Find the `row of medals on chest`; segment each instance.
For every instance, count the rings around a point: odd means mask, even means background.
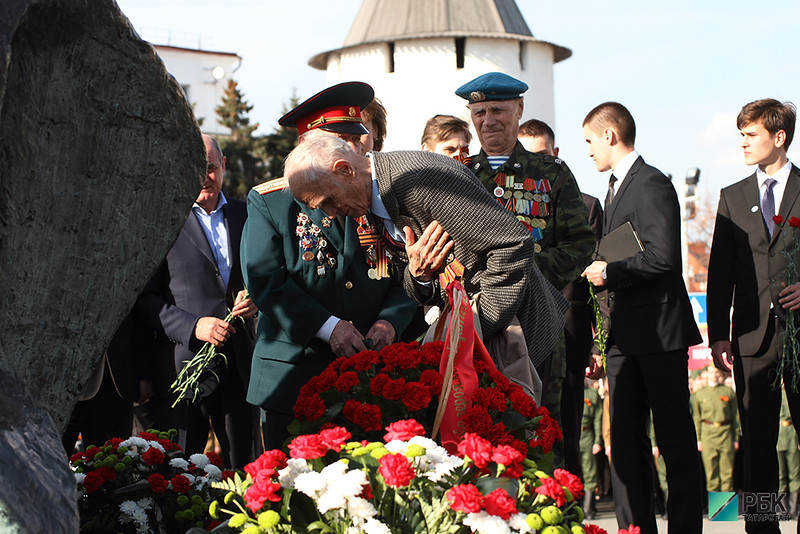
[[[547,224],[546,220],[536,215],[545,217],[549,215],[549,203],[551,199],[549,192],[551,187],[548,179],[537,180],[529,178],[521,182],[515,181],[514,175],[510,175],[500,172],[493,178],[496,185],[491,192],[506,209],[515,214],[518,220],[531,227],[534,240],[539,241],[542,237],[542,230],[546,228]],[[538,242],[534,246],[534,250],[537,254],[543,249]]]
[[[300,212],[297,217],[296,235],[299,239],[299,246],[302,251],[301,257],[304,261],[309,262],[316,260],[317,264],[316,270],[318,277],[323,278],[327,275],[327,269],[336,269],[338,263],[335,253],[327,250],[328,242],[319,227],[311,221],[309,216],[305,212]],[[390,260],[389,252],[384,247],[380,247],[378,242],[379,238],[374,228],[365,217],[357,218],[359,239],[366,248],[365,255],[368,266],[368,278],[373,279],[381,279],[377,266],[380,252],[387,256],[387,264]],[[322,226],[326,229],[332,227],[332,220],[326,216],[321,219]],[[374,234],[377,238],[374,243],[364,244],[363,238]]]

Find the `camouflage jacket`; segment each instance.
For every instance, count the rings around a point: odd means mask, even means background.
[[[595,246],[595,237],[587,218],[588,214],[574,176],[563,161],[555,157],[527,152],[518,141],[513,153],[506,162],[495,170],[492,169],[483,150],[471,158],[473,172],[495,198],[515,215],[532,232],[535,242],[535,260],[545,278],[559,290],[563,289],[568,283],[578,278],[583,269],[590,264]]]

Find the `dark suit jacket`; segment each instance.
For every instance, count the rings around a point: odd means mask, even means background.
[[[568,368],[578,373],[582,373],[589,363],[590,355],[593,345],[593,334],[594,314],[590,299],[589,283],[584,277],[569,283],[561,292],[570,304],[570,308],[565,315],[565,329],[567,350],[566,354]],[[584,193],[580,193],[588,213],[588,221],[594,233],[595,241],[599,242],[602,237],[603,227],[603,212],[599,199]]]
[[[437,220],[453,239],[455,257],[465,266],[464,287],[470,295],[482,290],[479,310],[483,334],[487,338],[505,328],[516,314],[525,335],[529,353],[534,364],[541,363],[549,356],[563,326],[563,315],[568,305],[565,299],[542,275],[533,258],[533,238],[525,227],[496,201],[470,170],[452,158],[428,152],[407,151],[371,154],[380,196],[392,220],[398,227],[409,226],[418,237],[431,221]],[[420,293],[420,287],[405,268],[404,281],[407,293],[425,304],[432,303],[437,296],[443,299],[443,290],[435,279],[433,296]],[[395,247],[393,251],[404,268],[408,261],[404,249]]]
[[[247,216],[246,207],[243,201],[230,199],[223,208],[228,229],[230,254],[232,263],[229,282],[226,288],[218,271],[213,253],[195,213],[190,213],[175,243],[157,272],[145,288],[137,303],[137,312],[141,320],[156,332],[153,367],[154,395],[161,398],[170,398],[169,389],[184,361],[189,361],[204,344],[192,336],[197,319],[206,316],[213,316],[224,319],[234,302],[236,294],[244,288],[239,259],[239,248],[242,230]],[[238,320],[233,324],[237,331],[220,350],[228,359],[228,372],[237,372],[245,388],[248,383],[254,338],[254,320],[249,318],[244,327]]]
[[[322,221],[326,214],[321,210],[308,210],[293,199],[284,183],[273,189],[274,180],[255,187],[248,195],[248,219],[243,234],[241,256],[246,283],[260,311],[257,342],[252,365],[252,376],[248,392],[248,401],[268,410],[291,413],[301,387],[312,377],[322,372],[335,357],[328,344],[316,338],[315,334],[331,315],[350,321],[365,336],[376,320],[385,320],[393,325],[398,337],[405,329],[412,317],[416,306],[406,295],[399,281],[386,278],[379,280],[370,280],[363,247],[359,244],[356,220],[347,217],[344,230],[335,223],[326,228]],[[317,225],[328,242],[326,250],[336,257],[336,268],[327,268],[324,278],[318,275],[317,262],[304,260],[297,233],[298,215],[304,212]]]
[[[731,328],[730,309],[733,304],[732,333],[733,351],[735,355],[752,356],[757,352],[765,337],[771,306],[782,322],[786,314],[778,302],[778,293],[782,290],[783,274],[787,264],[783,251],[791,245],[794,231],[784,222],[784,227],[776,226],[771,240],[768,236],[760,208],[760,191],[755,172],[745,179],[721,190],[709,263],[707,292],[709,343],[730,339]],[[796,166],[792,166],[778,212],[787,222],[790,217],[800,217],[800,171]]]
[[[700,342],[702,338],[694,321],[691,306],[682,276],[680,236],[680,210],[676,193],[670,180],[657,169],[648,165],[639,156],[632,166],[605,214],[604,236],[629,220],[639,235],[645,250],[631,257],[608,264],[606,271],[611,323],[611,333],[616,346],[626,355],[660,353],[686,348]]]

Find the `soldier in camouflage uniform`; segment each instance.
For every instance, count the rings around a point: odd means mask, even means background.
[[[735,450],[738,446],[739,425],[735,391],[722,383],[724,378],[722,371],[711,368],[707,371],[708,385],[697,390],[690,401],[698,439],[698,446],[705,470],[708,491],[733,491],[733,473]]]
[[[798,516],[798,498],[800,490],[800,452],[798,448],[798,436],[792,425],[792,420],[785,391],[782,389],[782,402],[780,411],[777,448],[778,456],[779,479],[778,492],[788,494],[787,501],[789,512],[796,520]]]
[[[546,279],[559,290],[578,277],[584,268],[591,263],[591,256],[595,246],[595,237],[587,219],[588,214],[575,178],[565,163],[556,157],[528,152],[517,139],[523,110],[523,100],[521,96],[528,88],[527,84],[503,73],[493,72],[481,76],[461,86],[455,93],[467,100],[472,120],[482,147],[480,153],[471,157],[471,169],[498,201],[516,216],[532,234],[535,242],[535,257],[537,265]],[[543,404],[560,424],[561,388],[566,373],[565,340],[563,332],[551,356],[543,362],[534,362],[544,386]],[[555,449],[555,466],[563,466],[563,453],[558,442]]]
[[[595,516],[595,490],[597,486],[597,469],[595,455],[602,451],[602,433],[603,401],[596,389],[587,384],[584,390],[584,406],[581,424],[580,445],[584,488],[585,492],[583,506],[587,518],[592,520]]]

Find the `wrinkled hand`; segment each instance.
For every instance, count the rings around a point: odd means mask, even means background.
[[[343,356],[348,357],[356,353],[366,349],[363,341],[364,339],[360,332],[349,322],[344,320],[339,320],[332,332],[330,338],[329,343],[334,354],[339,357]]]
[[[233,309],[231,310],[233,317],[241,317],[245,319],[251,318],[257,314],[258,310],[251,298],[245,298],[246,292],[243,290],[238,292],[235,301]]]
[[[787,286],[783,283],[784,289],[779,294],[779,304],[785,309],[794,311],[800,309],[800,282]]]
[[[713,343],[711,347],[713,360],[716,368],[723,371],[729,371],[732,369],[734,357],[732,353],[732,347],[730,341],[721,340]]]
[[[392,324],[385,320],[378,320],[370,329],[365,338],[372,340],[373,343],[372,350],[378,351],[390,344],[395,340],[396,332]]]
[[[406,240],[405,246],[409,261],[408,268],[411,275],[418,281],[427,282],[431,280],[436,272],[442,269],[454,245],[448,234],[437,221],[432,221],[416,241],[413,231],[407,226],[403,228]]]
[[[596,287],[604,286],[606,281],[602,278],[602,274],[608,263],[604,261],[596,260],[585,269],[581,274],[581,276],[586,278]]]
[[[591,354],[592,358],[591,358],[586,376],[591,379],[597,380],[605,376],[605,372],[601,356],[598,354]]]
[[[201,341],[208,342],[217,347],[223,345],[236,331],[234,327],[229,323],[216,317],[201,317],[197,322],[195,326],[194,337]]]

